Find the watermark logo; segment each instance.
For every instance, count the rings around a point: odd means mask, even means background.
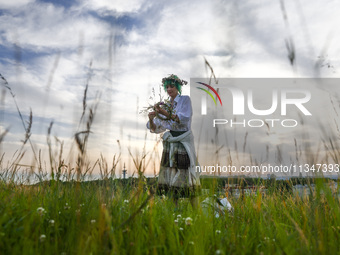
[[[215,94],[219,101],[221,106],[222,106],[222,101],[217,91],[211,86],[202,82],[197,82],[197,83],[207,87],[209,89]],[[202,96],[202,115],[206,115],[207,111],[207,107],[206,98],[205,96]],[[214,97],[211,92],[206,89],[199,87],[195,87],[198,89],[202,90],[208,94],[213,100],[215,104],[216,107],[217,103]]]
[[[271,101],[272,103],[269,109],[256,109],[253,94],[253,90],[248,90],[245,94],[241,89],[233,88],[223,87],[231,92],[233,105],[232,107],[233,111],[233,115],[245,115],[245,104],[248,108],[249,112],[255,115],[260,116],[265,116],[273,114],[278,108],[280,106],[280,112],[282,116],[287,115],[287,105],[293,105],[298,109],[305,115],[312,115],[307,109],[304,104],[310,101],[311,97],[311,93],[307,90],[297,89],[282,89],[281,91],[275,90],[277,89],[272,90],[272,96]],[[295,97],[291,96],[288,96],[292,94],[299,95]],[[280,97],[280,104],[278,99]],[[221,100],[217,93],[218,98]]]
[[[284,127],[294,127],[298,125],[298,121],[288,117],[293,115],[306,116],[313,116],[309,108],[311,99],[311,94],[310,90],[299,86],[300,84],[292,82],[285,84],[283,79],[281,85],[275,80],[268,81],[263,79],[259,80],[223,80],[213,86],[201,81],[193,80],[193,84],[200,84],[206,88],[195,87],[206,92],[199,97],[195,96],[200,103],[201,115],[207,115],[208,108],[207,99],[209,94],[216,107],[219,99],[221,109],[214,108],[218,115],[225,114],[232,114],[230,120],[218,118],[213,120],[213,126],[229,124],[239,125],[245,127],[258,127],[267,126],[274,127],[276,123],[280,123]],[[235,122],[236,118],[240,121],[239,117],[245,117],[241,122]],[[222,98],[224,103],[222,105]]]

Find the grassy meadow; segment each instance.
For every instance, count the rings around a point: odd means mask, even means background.
[[[264,194],[255,190],[252,195],[242,196],[238,198],[228,197],[235,210],[216,218],[213,209],[203,210],[201,205],[194,209],[188,199],[179,200],[177,208],[170,197],[153,196],[154,185],[148,185],[141,179],[133,185],[123,185],[117,181],[111,179],[100,182],[62,182],[58,181],[44,182],[31,186],[0,182],[0,254],[337,254],[340,249],[340,214],[339,199],[323,179],[317,180],[316,190],[308,196],[303,197],[287,192],[271,192]],[[205,198],[202,194],[200,201]]]

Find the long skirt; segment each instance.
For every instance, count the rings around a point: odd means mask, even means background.
[[[187,152],[183,144],[179,142],[173,143],[173,150],[172,167],[170,167],[170,143],[166,141],[163,141],[163,150],[159,175],[157,193],[160,195],[170,195],[175,198],[186,197],[192,197],[197,195],[198,191],[198,187],[193,184],[189,175],[190,160]]]

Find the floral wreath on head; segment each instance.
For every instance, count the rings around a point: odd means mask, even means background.
[[[168,77],[166,77],[162,79],[162,83],[165,91],[166,91],[166,86],[170,85],[174,85],[176,87],[180,94],[181,94],[181,86],[186,85],[188,82],[184,80],[179,79],[177,75],[172,74]]]

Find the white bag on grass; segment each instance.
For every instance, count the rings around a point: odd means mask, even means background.
[[[201,205],[204,212],[209,213],[209,210],[214,210],[214,214],[217,219],[219,216],[223,216],[227,213],[225,212],[231,212],[233,211],[233,207],[232,206],[226,197],[222,199],[218,198],[215,196],[213,197],[209,197],[202,201]]]

